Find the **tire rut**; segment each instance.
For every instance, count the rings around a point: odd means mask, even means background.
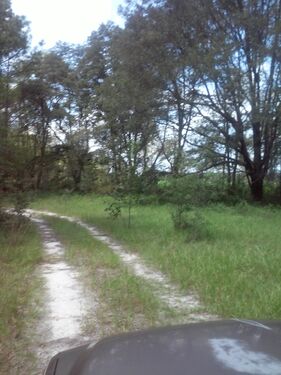
[[[182,294],[175,285],[171,284],[166,276],[160,272],[155,270],[151,267],[147,266],[140,257],[136,254],[126,251],[124,247],[119,243],[106,234],[102,232],[95,226],[87,224],[78,218],[57,214],[53,212],[34,210],[26,210],[26,213],[32,216],[40,215],[44,215],[52,217],[56,217],[60,219],[75,223],[88,230],[93,237],[107,245],[113,252],[117,254],[124,264],[130,269],[132,273],[150,283],[155,296],[167,306],[185,316],[184,320],[190,322],[195,321],[214,320],[218,317],[201,311],[204,311],[204,307],[199,301],[198,296],[194,293]]]
[[[97,342],[100,338],[98,319],[95,316],[97,308],[99,304],[98,298],[94,292],[85,288],[80,280],[80,275],[79,270],[68,264],[64,258],[64,249],[61,243],[57,239],[54,232],[44,219],[28,215],[31,221],[35,223],[41,235],[44,251],[43,260],[36,271],[38,275],[43,281],[42,296],[41,294],[42,305],[38,307],[39,311],[39,318],[35,327],[29,327],[26,334],[27,338],[30,343],[29,351],[34,354],[35,360],[31,370],[30,365],[28,369],[23,367],[28,364],[23,360],[20,368],[15,369],[15,374],[19,374],[23,375],[27,374],[37,375],[41,374],[46,367],[51,357],[61,351],[90,342]],[[89,336],[83,332],[83,326],[88,316],[96,322],[96,330]]]

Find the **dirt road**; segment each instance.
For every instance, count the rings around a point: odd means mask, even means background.
[[[80,271],[69,264],[65,259],[64,248],[43,216],[52,216],[78,224],[87,229],[92,236],[107,245],[121,260],[133,274],[149,283],[156,298],[160,300],[171,309],[184,312],[185,321],[191,322],[215,319],[215,317],[204,313],[198,313],[198,308],[202,308],[197,297],[194,293],[182,294],[175,285],[171,284],[165,275],[146,265],[138,255],[127,251],[116,241],[93,226],[83,222],[77,218],[59,215],[51,212],[46,212],[27,210],[26,214],[36,225],[41,235],[44,251],[43,262],[38,266],[37,273],[42,279],[42,293],[41,297],[42,303],[39,307],[39,316],[35,326],[29,328],[26,333],[26,339],[30,343],[26,349],[32,353],[33,360],[27,362],[27,352],[16,365],[11,375],[38,375],[42,373],[51,357],[55,354],[63,350],[88,342],[94,343],[99,340],[102,335],[103,329],[100,325],[97,313],[100,302],[95,292],[86,287],[81,279]],[[88,318],[95,322],[94,331],[86,332],[83,327]]]

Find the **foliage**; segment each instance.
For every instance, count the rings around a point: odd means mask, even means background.
[[[14,208],[14,209],[18,216],[23,214],[25,209],[29,206],[30,202],[30,195],[26,193],[22,192],[18,192],[16,193],[15,194],[13,198]]]
[[[171,215],[175,229],[185,230],[183,232],[187,235],[186,239],[188,242],[191,241],[205,240],[210,237],[206,220],[202,214],[195,208],[188,205],[177,205],[174,209]]]
[[[3,62],[2,57],[10,57],[13,53],[17,53],[26,47],[27,39],[27,25],[26,20],[22,17],[17,16],[12,12],[10,0],[1,0],[0,7],[0,21],[2,33],[1,32],[0,40],[1,62]]]
[[[242,179],[237,181],[235,187],[230,187],[221,174],[215,174],[209,173],[203,175],[193,174],[175,178],[173,177],[167,177],[158,181],[158,187],[160,195],[159,198],[161,202],[168,202],[181,205],[198,206],[205,206],[211,204],[211,203],[222,202],[226,204],[237,204],[240,200],[244,200],[248,199],[246,182]]]
[[[135,205],[137,201],[137,197],[131,194],[128,194],[121,189],[120,191],[116,190],[114,195],[113,196],[114,201],[107,204],[109,205],[105,208],[105,212],[107,212],[110,218],[115,219],[119,218],[121,216],[122,210],[127,209],[127,224],[129,228],[131,227],[132,219],[132,209],[134,205]]]
[[[110,218],[117,219],[121,214],[121,202],[120,202],[115,201],[111,203],[105,208],[105,212],[107,212]]]
[[[99,317],[106,328],[106,334],[111,334],[126,330],[148,326],[157,324],[158,317],[159,319],[161,306],[152,293],[148,285],[140,280],[129,272],[120,262],[117,255],[108,249],[108,247],[92,237],[86,230],[72,223],[53,218],[48,220],[60,237],[65,245],[67,256],[70,261],[80,266],[84,270],[91,288],[98,294],[100,301],[99,306],[97,306]],[[91,330],[96,331],[96,320]]]
[[[143,194],[144,195],[139,195],[137,198],[137,204],[140,205],[154,205],[159,204],[159,197],[157,195],[153,195]]]
[[[27,24],[24,18],[17,16],[12,12],[10,0],[2,0],[0,3],[0,27],[1,31],[0,40],[0,190],[5,190],[7,179],[13,186],[20,168],[18,164],[22,161],[13,155],[17,153],[17,145],[22,143],[14,136],[16,132],[10,128],[11,122],[11,118],[16,111],[17,95],[17,88],[15,82],[15,64],[18,58],[20,58],[24,52],[27,44]],[[9,135],[12,131],[12,136]]]
[[[208,204],[216,197],[211,197],[210,190],[208,193],[208,188],[206,182],[202,182],[202,178],[195,176],[188,176],[184,177],[172,178],[158,181],[158,185],[163,195],[163,199],[174,204],[171,216],[175,228],[183,230],[187,233],[187,240],[199,240],[204,238],[208,233],[206,220],[204,218],[199,212],[197,207]]]
[[[202,205],[206,204],[210,202],[212,198],[212,186],[207,186],[207,179],[194,175],[189,175],[189,176],[174,178],[173,177],[167,178],[158,182],[158,186],[162,195],[162,200],[169,202],[179,205],[187,206],[196,205]]]
[[[64,215],[76,216],[103,229],[135,251],[148,262],[169,276],[171,280],[180,285],[183,290],[194,290],[198,292],[201,300],[207,307],[208,311],[226,318],[232,317],[254,319],[280,319],[281,306],[280,287],[279,281],[281,276],[280,263],[281,259],[280,246],[281,238],[280,225],[281,213],[279,208],[253,206],[249,205],[243,208],[232,207],[221,204],[214,204],[209,207],[196,208],[208,223],[209,235],[200,241],[186,241],[186,231],[175,231],[170,218],[170,205],[150,205],[134,207],[134,230],[129,230],[122,220],[106,220],[104,197],[71,195],[66,200],[59,196],[47,196],[33,203],[34,207],[58,212]]]
[[[208,201],[245,199],[244,186],[248,184],[252,200],[261,201],[265,193],[271,194],[266,185],[267,177],[280,187],[280,86],[280,51],[281,15],[280,2],[276,0],[257,1],[243,0],[232,3],[206,0],[188,1],[173,0],[128,2],[122,11],[126,21],[123,29],[110,22],[91,34],[84,46],[78,46],[59,43],[50,51],[36,50],[26,54],[27,38],[27,24],[24,19],[12,14],[10,0],[1,2],[0,74],[0,189],[10,191],[32,189],[38,190],[64,188],[73,191],[88,191],[111,192],[114,186],[124,185],[128,194],[146,193],[150,175],[166,173],[175,177],[208,174],[224,177],[221,186],[206,179],[190,182],[185,199],[197,205]],[[190,186],[199,186],[196,196]],[[209,184],[219,186],[217,193]],[[271,200],[278,198],[278,188]]]
[[[27,220],[20,218],[15,215],[7,215],[4,222],[0,223],[0,246],[1,250],[0,257],[0,282],[1,286],[0,293],[0,302],[1,306],[0,319],[0,373],[10,373],[11,360],[16,354],[15,340],[21,334],[24,327],[31,321],[34,316],[35,312],[29,305],[35,291],[38,287],[38,279],[33,272],[41,257],[41,250],[39,237],[34,229]]]
[[[205,8],[205,15],[209,18],[210,23],[206,22],[206,30],[208,51],[198,63],[204,71],[203,84],[199,91],[204,101],[199,105],[202,109],[200,113],[224,139],[226,145],[233,151],[237,152],[242,160],[236,161],[244,167],[253,199],[260,202],[263,198],[263,183],[274,155],[273,151],[280,135],[279,119],[280,115],[280,62],[276,57],[280,52],[280,43],[279,45],[281,19],[280,2],[276,1],[264,1],[266,2],[244,0],[236,3],[210,2]],[[208,113],[204,115],[202,107],[208,108]],[[202,1],[201,6],[207,3]],[[201,46],[204,50],[204,41]],[[260,27],[256,28],[257,23]]]

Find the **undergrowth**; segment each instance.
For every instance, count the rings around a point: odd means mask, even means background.
[[[84,269],[84,275],[86,276],[88,285],[98,294],[101,304],[97,307],[99,318],[105,330],[104,334],[115,333],[134,329],[138,329],[158,324],[159,312],[162,308],[160,303],[157,301],[146,283],[130,273],[115,254],[99,241],[94,239],[85,229],[76,224],[55,218],[47,218],[48,222],[54,229],[65,247],[68,260]],[[94,326],[89,329],[95,329]]]
[[[134,206],[131,215],[131,229],[127,225],[127,219],[124,215],[115,220],[109,219],[104,211],[110,200],[108,198],[91,195],[84,196],[74,195],[67,196],[47,196],[38,200],[34,204],[34,208],[44,209],[78,217],[103,229],[121,241],[167,275],[184,290],[196,290],[209,312],[224,317],[234,317],[254,319],[281,319],[281,313],[281,246],[281,233],[280,228],[281,212],[278,208],[253,206],[246,204],[240,204],[236,207],[229,207],[219,204],[206,207],[196,208],[197,212],[208,224],[208,232],[206,236],[200,236],[192,241],[187,241],[189,227],[179,231],[175,229],[171,217],[172,205],[156,205]]]
[[[0,220],[0,287],[0,372],[5,374],[10,364],[10,360],[16,355],[15,351],[15,342],[22,332],[34,312],[31,308],[29,304],[33,295],[39,284],[33,274],[34,268],[41,258],[41,251],[40,240],[35,228],[24,218],[2,214]]]

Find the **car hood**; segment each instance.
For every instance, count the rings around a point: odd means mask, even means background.
[[[159,375],[232,375],[236,374],[259,375],[281,375],[281,322],[273,322],[236,320],[199,323],[168,327],[137,332],[110,337],[102,340],[96,344],[89,344],[60,353],[52,358],[45,375]]]

